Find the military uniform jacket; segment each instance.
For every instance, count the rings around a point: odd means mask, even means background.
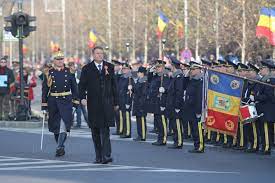
[[[184,121],[191,121],[195,122],[198,121],[196,114],[201,114],[202,112],[202,89],[203,83],[201,78],[190,78],[190,79],[187,86],[185,96],[185,100],[183,108],[183,117]]]
[[[80,78],[79,87],[79,99],[87,99],[88,119],[88,124],[90,128],[95,128],[93,127],[100,128],[111,127],[115,125],[114,118],[114,106],[118,106],[118,101],[117,86],[115,81],[114,72],[114,66],[106,61],[103,61],[103,65],[101,73],[100,73],[95,64],[93,61],[83,67]]]
[[[182,79],[183,76],[182,73],[178,73],[173,76],[170,82],[170,83],[167,94],[166,107],[167,111],[166,112],[168,117],[171,118],[175,117],[178,118],[180,117],[180,112],[178,113],[175,112],[175,109],[181,109],[181,102],[183,97],[184,91]]]
[[[159,114],[161,113],[160,108],[161,107],[166,107],[166,103],[167,93],[170,81],[169,77],[165,76],[162,77],[158,75],[157,75],[153,77],[150,84],[149,85],[148,94],[147,96],[148,104],[146,105],[148,114],[149,113]],[[165,92],[161,94],[159,91],[159,89],[161,86],[161,79],[162,81],[162,87],[164,87],[165,91]]]
[[[274,124],[275,118],[274,111],[275,105],[274,92],[274,88],[273,88],[269,86],[258,83],[257,84],[255,94],[256,107],[258,115],[262,113],[263,113],[263,116],[261,117],[260,118],[261,121],[266,122],[273,122]],[[269,76],[270,77],[265,77],[260,80],[264,82],[275,85],[275,78],[273,78]]]
[[[146,116],[147,114],[145,108],[146,110],[146,99],[148,88],[148,84],[147,77],[142,77],[144,78],[139,78],[137,82],[134,86],[133,95],[133,108],[132,115],[135,116]]]
[[[49,115],[48,126],[50,131],[54,133],[59,133],[60,123],[61,118],[66,126],[67,131],[69,131],[72,125],[72,110],[73,104],[79,104],[79,101],[77,99],[77,87],[76,80],[74,74],[72,74],[68,68],[64,67],[63,69],[59,70],[54,68],[50,69],[43,81],[42,86],[42,110],[48,109]]]
[[[118,93],[119,99],[119,106],[120,110],[125,111],[127,110],[130,111],[132,106],[132,100],[133,96],[132,92],[133,92],[133,87],[131,91],[130,89],[129,91],[128,86],[131,85],[132,85],[132,88],[134,84],[134,79],[133,81],[132,77],[125,77],[122,75],[119,80],[118,84],[118,88],[119,94]],[[128,109],[126,109],[126,105],[130,105],[130,108]]]

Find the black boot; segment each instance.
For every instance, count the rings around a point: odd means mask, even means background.
[[[58,146],[56,150],[56,157],[59,157],[65,155],[65,148],[64,144],[66,140],[67,136],[67,133],[64,132],[59,134],[58,142]]]
[[[57,144],[58,142],[58,140],[59,134],[54,134],[55,140]]]

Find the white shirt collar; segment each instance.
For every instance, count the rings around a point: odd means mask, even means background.
[[[102,71],[103,61],[99,64],[98,63],[94,61],[95,65],[99,71],[99,69],[98,66],[101,65],[101,69]]]

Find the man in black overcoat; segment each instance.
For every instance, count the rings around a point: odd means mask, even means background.
[[[111,155],[110,132],[109,127],[115,127],[115,120],[114,111],[118,109],[118,99],[117,94],[116,83],[114,77],[114,66],[111,64],[103,60],[104,54],[102,47],[96,47],[92,50],[92,54],[93,60],[89,64],[85,65],[82,69],[79,85],[79,96],[82,104],[87,105],[88,113],[88,124],[91,129],[95,150],[96,156],[95,163],[101,163],[106,164],[113,161]]]

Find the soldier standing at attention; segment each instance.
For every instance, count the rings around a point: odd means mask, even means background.
[[[65,148],[64,144],[66,140],[67,136],[67,132],[69,132],[71,128],[73,120],[72,117],[73,105],[76,107],[79,103],[77,99],[77,85],[75,77],[70,71],[70,69],[64,66],[64,56],[62,52],[58,50],[54,55],[53,67],[46,73],[42,85],[42,110],[45,114],[47,110],[49,114],[48,125],[49,131],[53,133],[57,144],[56,153],[57,157],[65,155]]]

